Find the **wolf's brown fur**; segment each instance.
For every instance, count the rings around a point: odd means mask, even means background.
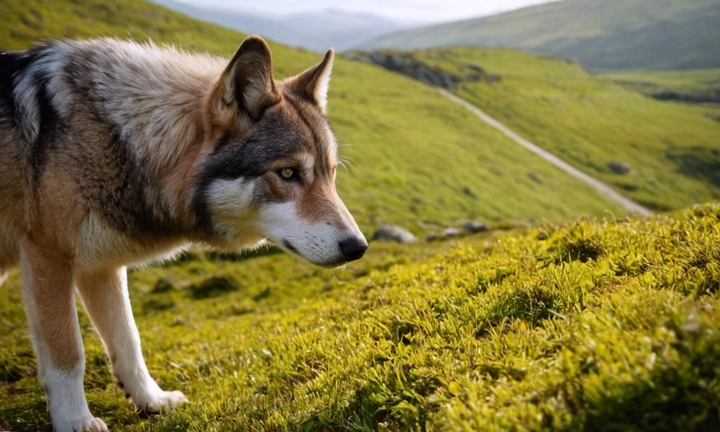
[[[169,255],[188,244],[200,242],[233,251],[267,237],[290,252],[321,265],[335,265],[360,258],[368,245],[334,189],[338,147],[326,117],[326,90],[333,59],[332,51],[316,66],[295,77],[278,82],[273,79],[270,50],[261,38],[249,37],[230,61],[111,39],[53,42],[22,52],[0,54],[0,284],[7,271],[20,262],[25,307],[55,430],[107,430],[103,422],[90,415],[82,391],[83,352],[72,289],[76,286],[109,354],[115,376],[139,408],[151,410],[174,406],[186,400],[180,392],[163,392],[151,379],[145,367],[127,293],[125,266]]]

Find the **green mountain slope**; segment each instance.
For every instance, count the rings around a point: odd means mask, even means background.
[[[479,107],[523,136],[589,174],[613,186],[620,192],[647,207],[659,210],[676,209],[720,198],[720,122],[715,120],[720,113],[717,107],[687,105],[657,101],[615,84],[608,79],[590,76],[578,64],[543,56],[506,49],[455,48],[425,50],[410,53],[386,52],[382,56],[356,53],[354,57],[373,58],[388,67],[399,62],[396,58],[410,59],[437,74],[446,74],[446,79],[458,83],[449,89]],[[628,169],[623,173],[616,173],[612,166]]]
[[[720,69],[702,69],[700,70],[670,71],[632,71],[608,73],[603,75],[619,84],[637,91],[645,95],[661,100],[670,100],[694,103],[720,103]]]
[[[441,97],[433,90],[410,79],[370,66],[338,58],[334,71],[329,98],[329,110],[332,123],[343,146],[340,154],[350,160],[349,173],[341,172],[338,178],[339,192],[368,235],[380,223],[401,223],[416,231],[418,222],[445,225],[469,218],[500,219],[538,219],[557,220],[585,214],[602,215],[608,210],[617,215],[624,213],[621,209],[588,187],[520,148],[497,132],[479,122],[469,113]],[[41,37],[112,35],[167,42],[230,56],[243,38],[242,34],[187,18],[156,5],[134,0],[112,4],[101,0],[57,1],[50,10],[42,0],[0,2],[0,13],[8,24],[0,29],[0,48],[20,48]],[[277,76],[281,77],[296,73],[320,60],[319,55],[271,43]]]
[[[421,49],[435,47],[462,46],[510,47],[572,59],[591,69],[685,69],[720,67],[720,0],[565,0],[488,17],[431,26],[398,32],[376,38],[358,47],[364,49]]]

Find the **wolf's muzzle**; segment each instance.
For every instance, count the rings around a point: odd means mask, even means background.
[[[367,250],[368,246],[367,242],[362,239],[356,237],[352,237],[346,239],[339,242],[339,246],[344,256],[348,262],[356,260],[361,258]]]

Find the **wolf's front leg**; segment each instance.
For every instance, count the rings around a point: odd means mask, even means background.
[[[84,354],[75,305],[71,267],[66,257],[51,248],[43,247],[26,238],[21,245],[22,294],[28,318],[29,328],[37,355],[39,375],[47,397],[48,405],[55,432],[108,431],[105,423],[100,419],[93,417],[88,408],[83,388],[84,362]]]
[[[187,401],[186,397],[179,391],[164,392],[150,376],[142,354],[139,334],[132,314],[127,285],[126,268],[122,268],[80,275],[76,277],[77,286],[86,309],[91,319],[102,339],[111,361],[113,372],[120,386],[139,409],[150,412],[158,412],[165,408],[172,408]]]

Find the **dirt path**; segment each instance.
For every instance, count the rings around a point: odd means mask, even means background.
[[[650,210],[623,196],[604,183],[580,171],[554,155],[525,139],[498,121],[488,115],[475,106],[463,99],[443,89],[437,89],[441,94],[451,100],[463,106],[475,114],[483,121],[495,128],[520,145],[541,157],[560,169],[592,186],[602,194],[613,200],[631,213],[646,215],[653,214]]]

